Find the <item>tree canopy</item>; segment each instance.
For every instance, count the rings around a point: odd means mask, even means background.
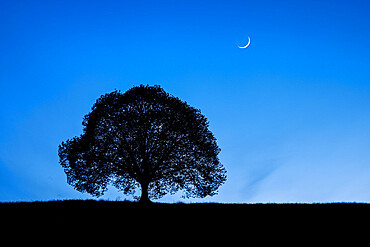
[[[59,153],[60,163],[67,176],[67,182],[80,192],[87,192],[97,197],[102,195],[106,190],[108,184],[112,184],[125,194],[134,194],[137,187],[141,186],[141,197],[140,201],[145,202],[151,199],[157,199],[168,193],[175,193],[180,190],[184,192],[185,197],[203,197],[215,195],[218,189],[226,180],[226,170],[219,160],[218,156],[220,149],[213,134],[209,129],[209,124],[206,118],[200,111],[177,98],[167,93],[159,86],[147,86],[142,85],[131,88],[124,94],[117,90],[101,96],[92,107],[92,111],[83,118],[83,133],[79,136],[68,140],[59,144]]]

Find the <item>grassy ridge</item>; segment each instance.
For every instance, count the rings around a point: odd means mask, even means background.
[[[163,208],[167,209],[171,208],[188,209],[243,209],[247,210],[262,209],[292,210],[299,209],[303,209],[307,210],[312,209],[342,209],[346,210],[361,209],[370,209],[370,204],[366,203],[342,203],[338,202],[334,203],[161,203],[141,204],[137,202],[127,201],[116,201],[94,200],[53,200],[51,201],[18,202],[0,202],[0,209],[9,208],[123,208],[143,208],[150,209],[148,208],[159,209]]]
[[[156,208],[167,207],[196,208],[208,208],[215,207],[224,208],[228,207],[237,208],[257,208],[255,207],[264,208],[281,208],[285,207],[290,208],[329,208],[327,207],[336,208],[370,208],[370,204],[366,203],[350,203],[344,202],[322,203],[212,203],[214,202],[208,203],[159,203],[155,202],[150,204],[141,204],[137,202],[129,201],[117,201],[95,200],[53,200],[49,201],[18,202],[0,202],[0,208],[21,207],[37,208],[38,207],[137,207],[141,208],[146,207]]]
[[[153,203],[145,205],[136,202],[124,201],[82,200],[65,200],[60,201],[0,203],[0,212],[6,216],[7,212],[14,212],[26,215],[28,217],[34,217],[31,215],[51,215],[62,220],[66,219],[73,220],[78,218],[90,221],[98,219],[114,219],[121,221],[140,222],[172,222],[177,225],[180,222],[198,222],[211,225],[219,225],[221,221],[225,225],[233,225],[237,222],[249,231],[255,232],[259,229],[266,229],[270,228],[270,232],[286,228],[295,230],[295,227],[308,226],[314,226],[318,229],[319,228],[337,227],[345,225],[360,225],[356,222],[368,223],[370,219],[370,204],[362,203],[351,203],[279,204],[270,203],[268,204],[239,204],[207,203],[176,203],[172,204],[164,203]]]
[[[150,222],[163,221],[206,222],[210,224],[216,223],[220,220],[229,224],[233,222],[239,222],[241,225],[248,221],[247,227],[254,230],[255,227],[286,226],[290,228],[295,226],[310,225],[321,227],[328,224],[337,226],[345,224],[350,225],[356,224],[356,221],[369,222],[370,218],[370,204],[360,203],[339,203],[307,204],[233,204],[211,203],[193,203],[189,204],[181,203],[170,204],[166,203],[152,203],[147,205],[129,201],[78,200],[65,200],[63,201],[27,202],[9,203],[0,203],[0,212],[14,211],[17,212],[34,212],[43,214],[47,213],[62,218],[63,215],[72,219],[75,217],[89,219],[104,218],[109,217],[119,219],[125,219],[130,218],[134,221],[139,218],[144,221]]]
[[[94,232],[99,231],[90,237],[100,236],[100,231],[108,232],[110,236],[134,236],[141,231],[144,240],[148,238],[152,241],[166,239],[171,236],[178,236],[180,242],[186,242],[192,245],[202,240],[207,247],[210,241],[218,245],[220,241],[226,242],[236,240],[231,246],[242,244],[246,246],[268,246],[265,244],[282,244],[290,246],[305,246],[309,244],[315,246],[335,246],[332,244],[348,244],[352,246],[368,239],[367,227],[369,220],[370,204],[358,203],[297,204],[237,204],[203,203],[186,204],[182,203],[171,204],[163,203],[154,203],[146,205],[128,201],[67,200],[61,201],[0,203],[0,212],[5,220],[9,219],[11,225],[16,229],[23,226],[27,231],[37,226],[45,226],[47,230],[59,229],[58,233],[66,233],[75,232],[78,236],[81,231]],[[17,222],[13,219],[22,219]]]
[[[18,202],[0,202],[0,209],[13,208],[40,208],[44,209],[48,208],[53,209],[62,208],[86,208],[84,209],[113,208],[122,209],[126,208],[135,209],[133,208],[144,209],[213,209],[238,210],[242,209],[247,210],[323,210],[370,210],[370,204],[364,203],[287,203],[188,203],[160,203],[142,204],[130,201],[116,201],[94,200],[53,200],[51,201]]]

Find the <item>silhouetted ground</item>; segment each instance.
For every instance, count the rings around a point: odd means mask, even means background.
[[[99,238],[110,239],[125,237],[128,241],[139,233],[144,237],[134,237],[135,241],[153,241],[159,244],[172,238],[173,243],[205,245],[225,243],[231,246],[237,245],[250,246],[264,246],[268,244],[282,244],[290,246],[303,246],[308,244],[318,246],[338,244],[353,246],[367,242],[368,236],[368,226],[370,211],[370,204],[358,203],[299,204],[235,204],[201,203],[188,204],[180,203],[173,204],[157,203],[146,205],[128,201],[65,200],[61,201],[0,203],[0,214],[7,222],[2,224],[13,225],[15,230],[23,227],[26,231],[40,225],[56,233],[67,234],[74,233],[78,236],[84,232],[88,232],[91,239]]]
[[[327,220],[331,222],[348,219],[350,220],[367,217],[370,213],[370,204],[362,203],[350,203],[296,204],[276,204],[272,203],[268,204],[237,204],[209,203],[193,203],[189,204],[183,203],[173,203],[175,204],[161,203],[141,204],[136,202],[126,201],[83,200],[66,200],[62,201],[40,201],[30,202],[0,203],[0,210],[3,212],[14,209],[18,211],[38,210],[37,212],[56,212],[60,213],[67,212],[71,212],[82,215],[92,212],[94,215],[105,214],[121,215],[126,213],[126,217],[134,216],[137,217],[144,215],[148,217],[167,217],[172,218],[174,214],[180,217],[186,217],[190,215],[210,220],[215,219],[219,219],[228,220],[233,219],[243,221],[256,222],[295,221],[308,223],[312,221]]]
[[[249,211],[282,212],[289,212],[293,213],[317,211],[316,212],[335,210],[344,210],[348,212],[356,210],[370,210],[370,204],[364,203],[295,203],[255,203],[203,203],[159,203],[141,204],[137,202],[127,201],[116,201],[94,200],[57,200],[53,201],[16,202],[4,202],[0,203],[0,209],[123,209],[133,209],[150,210],[163,209],[170,210],[174,209],[183,210],[211,210],[215,209],[220,210],[238,210]]]

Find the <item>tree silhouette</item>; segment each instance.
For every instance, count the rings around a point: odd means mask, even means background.
[[[112,184],[125,194],[134,194],[137,187],[141,185],[141,195],[140,202],[150,202],[150,199],[157,199],[168,193],[174,193],[180,190],[184,191],[184,197],[200,197],[211,196],[217,193],[217,189],[226,181],[226,171],[217,156],[220,150],[212,133],[208,128],[208,122],[198,109],[194,108],[177,98],[167,93],[159,86],[147,86],[142,85],[132,88],[123,94],[118,90],[101,96],[92,107],[92,111],[83,118],[83,134],[61,143],[58,154],[62,165],[67,176],[67,182],[80,192],[87,192],[97,197],[103,195],[107,188],[107,184]]]

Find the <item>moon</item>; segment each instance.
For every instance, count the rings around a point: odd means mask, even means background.
[[[250,38],[248,35],[248,43],[244,46],[238,46],[238,48],[242,48],[243,49],[247,48],[250,44]]]

